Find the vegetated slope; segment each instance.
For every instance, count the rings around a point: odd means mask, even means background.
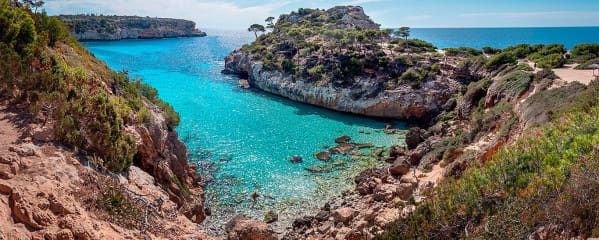
[[[452,176],[438,187],[426,194],[427,199],[418,205],[414,212],[388,225],[387,233],[380,235],[379,239],[443,239],[466,238],[501,239],[561,239],[597,237],[599,216],[597,212],[599,193],[599,163],[598,100],[599,83],[595,81],[588,86],[577,83],[546,89],[549,84],[538,81],[535,93],[519,105],[520,126],[526,127],[521,138],[514,142],[486,153],[482,158],[475,158],[463,172]],[[550,70],[544,70],[536,75],[552,79]]]
[[[68,25],[73,36],[80,40],[110,40],[133,39],[173,38],[180,37],[203,37],[207,34],[196,28],[196,24],[192,21],[179,19],[142,17],[132,16],[114,16],[92,15],[61,15],[57,17]]]
[[[179,116],[170,106],[159,99],[156,90],[138,81],[132,81],[125,75],[112,71],[102,62],[94,57],[75,40],[69,37],[68,29],[56,18],[48,16],[44,13],[36,14],[12,1],[0,0],[0,101],[14,107],[2,110],[12,112],[20,118],[10,118],[18,122],[22,134],[9,150],[17,154],[2,152],[3,164],[11,164],[23,157],[22,162],[29,162],[33,156],[43,156],[50,153],[29,155],[27,151],[20,151],[21,145],[30,143],[27,149],[49,148],[75,159],[65,162],[76,167],[80,160],[92,168],[78,168],[69,174],[90,176],[90,182],[73,181],[79,186],[68,184],[60,188],[73,195],[80,189],[87,189],[92,196],[84,196],[78,199],[80,206],[87,206],[85,210],[107,212],[107,221],[118,224],[124,228],[140,231],[138,215],[166,224],[184,215],[191,221],[199,223],[205,218],[203,207],[203,191],[200,177],[193,166],[188,164],[185,145],[179,141],[174,128],[179,123]],[[31,172],[12,167],[9,174],[1,175],[2,194],[12,194],[10,199],[21,202],[11,203],[14,219],[2,226],[13,230],[20,222],[26,225],[25,231],[31,236],[39,236],[62,229],[70,229],[72,234],[77,234],[76,226],[66,226],[58,220],[77,213],[54,212],[46,217],[37,214],[48,209],[37,209],[25,202],[34,202],[49,195],[41,194],[16,198],[18,179],[26,179]],[[126,178],[132,187],[149,184],[148,188],[155,189],[152,194],[136,196],[122,179]],[[158,199],[167,206],[174,206],[169,219],[162,213],[154,213]],[[141,183],[131,177],[132,166],[142,170],[143,179],[151,179]],[[150,233],[168,237],[169,232],[149,228]],[[131,203],[133,198],[144,199],[145,205]],[[142,211],[146,205],[145,214],[137,215],[127,210]],[[40,178],[52,171],[34,173]],[[111,221],[120,216],[131,221]],[[175,226],[171,233],[184,231]],[[34,192],[36,184],[28,185]],[[42,157],[39,161],[53,161]],[[69,148],[63,151],[61,145]]]
[[[379,25],[373,22],[363,11],[362,7],[340,6],[326,10],[304,9],[280,16],[272,32],[259,36],[256,41],[233,52],[226,58],[225,73],[236,74],[248,79],[251,86],[298,101],[341,111],[370,116],[409,119],[430,119],[440,112],[447,101],[459,88],[459,84],[446,77],[441,76],[439,67],[440,55],[435,53],[435,46],[420,40],[391,39],[390,30],[379,30]]]
[[[442,73],[462,83],[465,87],[453,96],[453,104],[432,121],[430,126],[411,128],[406,137],[406,148],[395,146],[387,158],[392,165],[387,168],[367,170],[356,176],[356,190],[330,202],[317,215],[298,218],[286,239],[322,239],[356,238],[409,239],[449,239],[462,238],[505,239],[533,237],[543,239],[596,236],[595,229],[594,200],[582,201],[588,196],[595,200],[594,180],[580,180],[586,178],[595,179],[592,165],[581,167],[580,159],[594,158],[597,135],[592,124],[597,120],[593,109],[597,102],[596,94],[599,85],[595,82],[588,86],[578,83],[567,83],[561,80],[549,69],[535,71],[527,65],[519,65],[517,61],[536,56],[541,58],[552,54],[544,51],[560,45],[529,45],[525,44],[500,50],[489,56],[467,49],[455,49],[440,66]],[[571,173],[581,169],[588,171],[577,175]]]

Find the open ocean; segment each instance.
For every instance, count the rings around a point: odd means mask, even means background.
[[[428,41],[436,45],[439,49],[464,46],[476,48],[481,48],[487,46],[498,48],[504,48],[513,45],[525,43],[536,44],[546,44],[557,43],[564,44],[569,50],[575,45],[583,43],[599,43],[599,27],[547,27],[545,28],[416,28],[412,29],[411,37]]]

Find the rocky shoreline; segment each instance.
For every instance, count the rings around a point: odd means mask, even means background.
[[[72,35],[81,41],[108,41],[128,39],[147,39],[168,38],[191,37],[206,37],[206,33],[196,28],[196,24],[192,21],[179,19],[142,17],[130,16],[101,16],[79,15],[62,15],[58,18],[69,26]]]

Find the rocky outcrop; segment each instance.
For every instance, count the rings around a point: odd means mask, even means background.
[[[248,78],[252,86],[267,92],[288,98],[295,101],[323,107],[338,111],[373,117],[392,118],[410,120],[429,120],[438,114],[458,89],[456,83],[448,79],[427,82],[419,89],[414,89],[409,86],[404,86],[391,90],[382,89],[380,82],[377,78],[362,77],[356,80],[354,85],[350,87],[336,87],[332,84],[321,86],[316,83],[302,79],[298,79],[293,76],[278,70],[270,70],[265,68],[262,62],[253,60],[250,53],[238,50],[226,57],[224,73],[240,75]]]
[[[62,15],[58,18],[69,25],[71,30],[71,34],[79,40],[106,40],[139,39],[169,38],[184,37],[202,37],[207,34],[196,28],[195,23],[191,21],[178,19],[142,17],[130,16],[98,16],[76,15]]]
[[[250,239],[255,240],[276,240],[277,238],[274,232],[270,226],[263,222],[251,220],[242,215],[239,215],[231,220],[225,227],[228,234],[228,240],[248,240]]]
[[[148,102],[144,102],[152,111],[152,118],[155,124],[147,125],[134,125],[128,127],[128,132],[135,138],[138,152],[133,163],[156,178],[158,184],[165,186],[169,194],[169,198],[174,202],[181,207],[182,212],[195,223],[200,223],[206,218],[203,207],[204,197],[203,184],[195,166],[188,163],[186,146],[178,138],[178,133],[168,129],[166,122],[159,109],[153,106]]]
[[[82,156],[49,141],[39,141],[34,138],[37,129],[43,129],[40,125],[25,121],[17,114],[6,109],[0,103],[0,131],[2,135],[0,142],[0,170],[6,166],[11,178],[0,178],[0,239],[212,239],[205,234],[181,211],[178,203],[170,200],[172,195],[171,191],[160,186],[160,179],[134,166],[130,168],[127,174],[119,175],[104,173],[85,165],[92,165],[93,159]],[[123,211],[123,215],[106,213],[107,209]],[[119,196],[118,201],[110,202],[112,196]],[[165,147],[164,152],[170,152],[169,147]],[[136,211],[126,212],[133,207]],[[24,129],[34,129],[31,131],[21,131]],[[171,160],[172,165],[177,161]]]

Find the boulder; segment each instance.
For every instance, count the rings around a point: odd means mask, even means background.
[[[346,224],[354,218],[358,213],[357,211],[351,208],[345,207],[344,208],[340,208],[333,211],[332,215],[336,223],[344,223]]]
[[[242,79],[238,81],[240,87],[244,89],[249,89],[251,87],[249,81],[245,79]]]
[[[389,124],[387,125],[386,126],[383,131],[386,134],[395,134],[397,130],[393,128],[393,126]]]
[[[275,233],[270,226],[263,222],[251,220],[242,215],[238,215],[226,224],[225,228],[228,235],[228,239],[231,240],[276,240],[277,238]]]
[[[409,171],[411,166],[409,162],[404,158],[398,158],[389,169],[390,174],[394,176],[399,176],[407,174]]]
[[[409,183],[402,183],[397,187],[396,191],[398,196],[403,200],[408,200],[412,194],[415,188],[415,184]]]
[[[423,136],[423,130],[418,127],[414,127],[410,129],[406,135],[406,143],[407,147],[409,150],[414,149],[421,143],[424,141]]]

